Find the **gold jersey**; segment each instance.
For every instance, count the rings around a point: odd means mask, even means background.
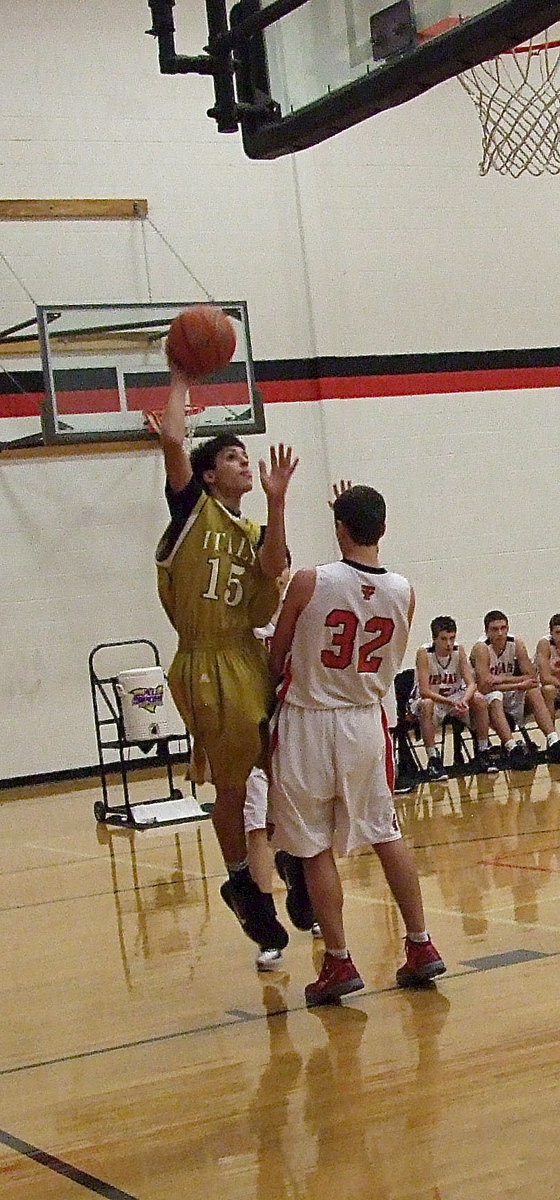
[[[203,645],[223,645],[240,637],[251,636],[253,627],[267,624],[275,613],[279,600],[279,584],[263,574],[257,554],[261,531],[257,523],[233,514],[214,498],[202,492],[179,532],[171,526],[162,539],[157,551],[158,587],[161,602],[179,637],[179,648],[184,651]]]
[[[193,738],[194,779],[200,783],[204,777],[204,757],[208,758],[215,787],[243,787],[253,766],[264,763],[267,716],[273,697],[266,650],[253,634],[254,627],[268,624],[279,603],[279,581],[268,579],[261,570],[257,551],[262,531],[256,523],[234,515],[219,502],[203,492],[197,495],[192,488],[186,503],[195,502],[188,512],[176,512],[158,547],[156,554],[160,600],[179,637],[179,645],[169,672],[169,684],[176,706]]]

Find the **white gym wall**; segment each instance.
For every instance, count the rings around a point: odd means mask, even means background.
[[[554,346],[557,342],[558,268],[555,179],[478,178],[479,131],[473,105],[454,81],[295,158],[254,164],[244,157],[240,137],[219,135],[205,114],[213,99],[209,79],[160,76],[155,42],[143,35],[150,16],[139,0],[98,0],[94,6],[24,0],[4,23],[0,52],[5,96],[0,122],[0,154],[4,197],[146,197],[155,222],[214,296],[247,298],[255,359],[272,359]],[[531,650],[560,601],[555,589],[560,537],[555,509],[555,389],[294,403],[267,406],[267,435],[249,440],[255,461],[271,441],[291,440],[302,458],[289,500],[289,538],[296,566],[330,557],[334,551],[328,506],[329,481],[343,477],[380,486],[389,504],[385,561],[409,574],[417,589],[418,607],[409,660],[436,612],[453,612],[467,644],[479,635],[485,609],[502,606]],[[0,779],[90,766],[97,761],[87,676],[87,655],[96,641],[151,636],[169,660],[174,638],[156,599],[153,548],[166,520],[161,461],[157,449],[130,453],[0,460],[0,522],[4,551],[0,672]],[[0,248],[39,303],[144,300],[147,295],[139,225],[67,223],[0,224]],[[154,299],[203,299],[172,255],[147,231]],[[206,38],[202,7],[177,0],[177,50],[198,54]],[[33,316],[33,305],[0,261],[0,326]],[[264,511],[257,487],[246,511],[256,516]]]

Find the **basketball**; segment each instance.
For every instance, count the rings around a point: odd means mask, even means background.
[[[166,346],[168,359],[190,376],[202,377],[226,365],[232,358],[236,345],[236,334],[231,320],[219,307],[200,305],[184,310],[171,322]]]

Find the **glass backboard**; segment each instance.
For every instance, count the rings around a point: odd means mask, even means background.
[[[0,450],[17,445],[39,445],[43,443],[41,420],[41,408],[44,396],[44,385],[42,365],[38,341],[36,317],[18,323],[0,332]]]
[[[75,442],[151,438],[144,414],[164,409],[169,389],[169,372],[165,356],[165,343],[171,320],[191,302],[152,304],[67,306],[49,305],[37,307],[38,336],[44,375],[44,398],[42,404],[42,425],[45,442]],[[227,426],[242,434],[264,431],[264,417],[261,399],[255,386],[246,303],[241,301],[218,302],[234,324],[237,338],[236,352],[228,365],[190,388],[190,404],[203,406],[205,411],[196,429],[196,436],[210,436]],[[37,333],[27,335],[31,347]]]
[[[243,70],[238,72],[238,86],[243,100],[256,102],[265,92],[277,106],[262,118],[250,114],[241,122],[245,148],[250,157],[272,157],[309,146],[380,111],[417,96],[428,88],[516,45],[560,20],[560,0],[503,0],[499,4],[474,0],[329,0],[305,0],[250,40],[251,52]],[[232,28],[254,17],[256,9],[264,14],[269,6],[254,0],[240,0],[232,12]]]

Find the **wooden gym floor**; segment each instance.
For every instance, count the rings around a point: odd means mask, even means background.
[[[137,833],[96,826],[92,814],[94,787],[64,793],[0,794],[0,920],[1,924],[0,1193],[2,1200],[76,1200],[89,1194],[119,1200],[413,1200],[556,1200],[560,1193],[560,1144],[557,1135],[560,1058],[560,768],[539,767],[529,774],[450,781],[397,799],[404,830],[416,848],[430,930],[448,965],[448,974],[431,991],[399,992],[393,975],[402,958],[401,928],[374,854],[359,854],[343,865],[349,943],[367,988],[337,1007],[306,1011],[301,993],[321,958],[309,935],[294,932],[281,971],[258,976],[253,965],[253,949],[218,896],[223,871],[209,820]],[[148,798],[154,786],[138,780],[135,800]],[[278,882],[278,908],[283,912],[283,888]]]

